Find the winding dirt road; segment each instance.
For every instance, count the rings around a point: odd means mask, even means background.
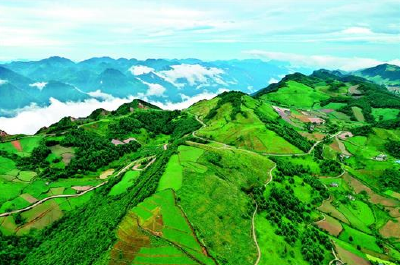
[[[219,144],[223,147],[219,147],[209,146],[215,149],[219,149],[238,150],[246,152],[253,154],[267,156],[285,157],[294,156],[305,156],[311,154],[315,147],[320,144],[323,140],[316,141],[312,146],[308,152],[304,153],[283,154],[263,153],[258,153],[249,150],[231,146],[214,140],[212,140],[196,135],[196,130],[192,134],[193,138],[194,137],[201,140]],[[260,261],[261,257],[261,251],[257,239],[255,228],[255,217],[258,209],[258,205],[256,203],[256,208],[253,214],[252,219],[252,236],[257,249],[258,255],[254,265],[258,265]],[[274,163],[274,166],[270,169],[269,173],[270,177],[268,181],[263,186],[267,186],[273,179],[272,171],[276,168],[276,163]],[[203,128],[207,126],[196,114],[195,116],[196,120],[201,124]],[[335,261],[340,261],[336,255],[336,254],[333,248],[332,251],[334,253],[335,259],[330,262],[329,265]],[[342,131],[341,131],[329,136],[328,140],[329,139],[333,138],[342,133]],[[345,172],[345,171],[337,177],[335,178],[340,178]],[[204,144],[198,143],[194,143],[202,145]]]
[[[107,180],[87,190],[77,194],[66,194],[56,195],[50,196],[38,201],[35,203],[31,205],[21,209],[8,212],[0,214],[0,217],[5,217],[14,214],[24,212],[30,210],[39,205],[49,200],[51,200],[57,198],[68,198],[79,197],[108,183],[108,180]],[[114,177],[114,178],[118,177],[123,173],[125,172],[135,164],[142,160],[146,159],[153,158],[146,166],[144,169],[136,169],[132,168],[132,170],[136,170],[140,171],[145,169],[153,163],[155,162],[156,158],[154,155],[153,157],[149,157],[138,159],[130,163],[119,171]]]

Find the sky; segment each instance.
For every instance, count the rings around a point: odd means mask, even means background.
[[[400,65],[400,0],[370,0],[300,1],[296,0],[262,1],[251,0],[241,1],[195,1],[163,0],[131,1],[121,0],[105,1],[81,0],[77,1],[21,0],[6,1],[0,0],[0,61],[41,59],[56,55],[65,57],[78,61],[97,56],[106,56],[144,59],[151,58],[197,58],[205,60],[259,58],[267,60],[278,59],[316,67],[327,66],[355,68],[377,62],[392,62]]]

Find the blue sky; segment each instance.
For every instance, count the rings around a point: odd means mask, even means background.
[[[20,59],[39,59],[55,55],[63,56],[75,60],[81,60],[96,56],[106,56],[144,59],[149,58],[197,58],[206,60],[244,58],[279,59],[306,66],[350,69],[371,65],[385,61],[400,64],[400,4],[399,0],[359,1],[343,0],[327,1],[257,1],[253,0],[241,1],[129,1],[123,0],[101,1],[84,0],[76,1],[16,0],[12,1],[0,1],[0,61]]]

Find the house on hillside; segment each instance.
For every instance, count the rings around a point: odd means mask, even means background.
[[[315,117],[317,118],[308,118],[310,122],[315,124],[320,125],[325,123],[325,120],[321,118]]]
[[[132,137],[127,139],[126,139],[122,141],[121,141],[117,139],[112,139],[111,143],[115,145],[115,146],[120,145],[122,145],[130,143],[132,141],[136,141],[137,143],[137,139]]]
[[[333,183],[330,183],[330,187],[339,187],[339,184],[335,182],[331,182]]]
[[[337,136],[342,140],[344,140],[348,138],[353,137],[353,134],[350,132],[344,132],[339,135]]]
[[[115,139],[112,139],[111,143],[115,145],[115,146],[119,145],[123,145],[124,143],[119,140]]]
[[[379,155],[373,158],[374,160],[379,161],[383,161],[387,160],[387,155],[383,154],[379,154]]]
[[[349,194],[347,197],[350,201],[355,201],[355,197]]]

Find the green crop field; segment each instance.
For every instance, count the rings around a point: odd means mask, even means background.
[[[340,234],[339,239],[348,242],[357,246],[358,245],[362,247],[379,253],[381,251],[380,247],[376,244],[376,240],[374,237],[354,229],[344,224],[343,227],[344,229],[342,233]]]
[[[182,184],[182,170],[183,170],[179,160],[179,156],[177,155],[173,155],[169,161],[166,168],[165,172],[160,181],[159,185],[158,190],[163,190],[168,189],[170,188],[175,190],[179,190]]]
[[[359,122],[364,122],[365,120],[364,116],[362,112],[362,109],[361,109],[357,107],[352,107],[352,110],[354,115]]]
[[[372,110],[372,114],[374,117],[376,121],[386,120],[390,120],[394,119],[399,115],[400,111],[399,109],[381,108],[373,108]]]
[[[120,182],[119,182],[114,186],[113,187],[110,192],[110,195],[118,195],[127,191],[127,189],[133,185],[135,180],[139,177],[140,173],[139,171],[127,171],[122,178]]]
[[[292,81],[290,81],[286,84],[287,86],[280,89],[276,92],[267,94],[263,97],[263,99],[276,103],[283,106],[294,106],[302,108],[310,108],[316,103],[328,98],[326,94],[319,92],[312,88],[300,83]]]

